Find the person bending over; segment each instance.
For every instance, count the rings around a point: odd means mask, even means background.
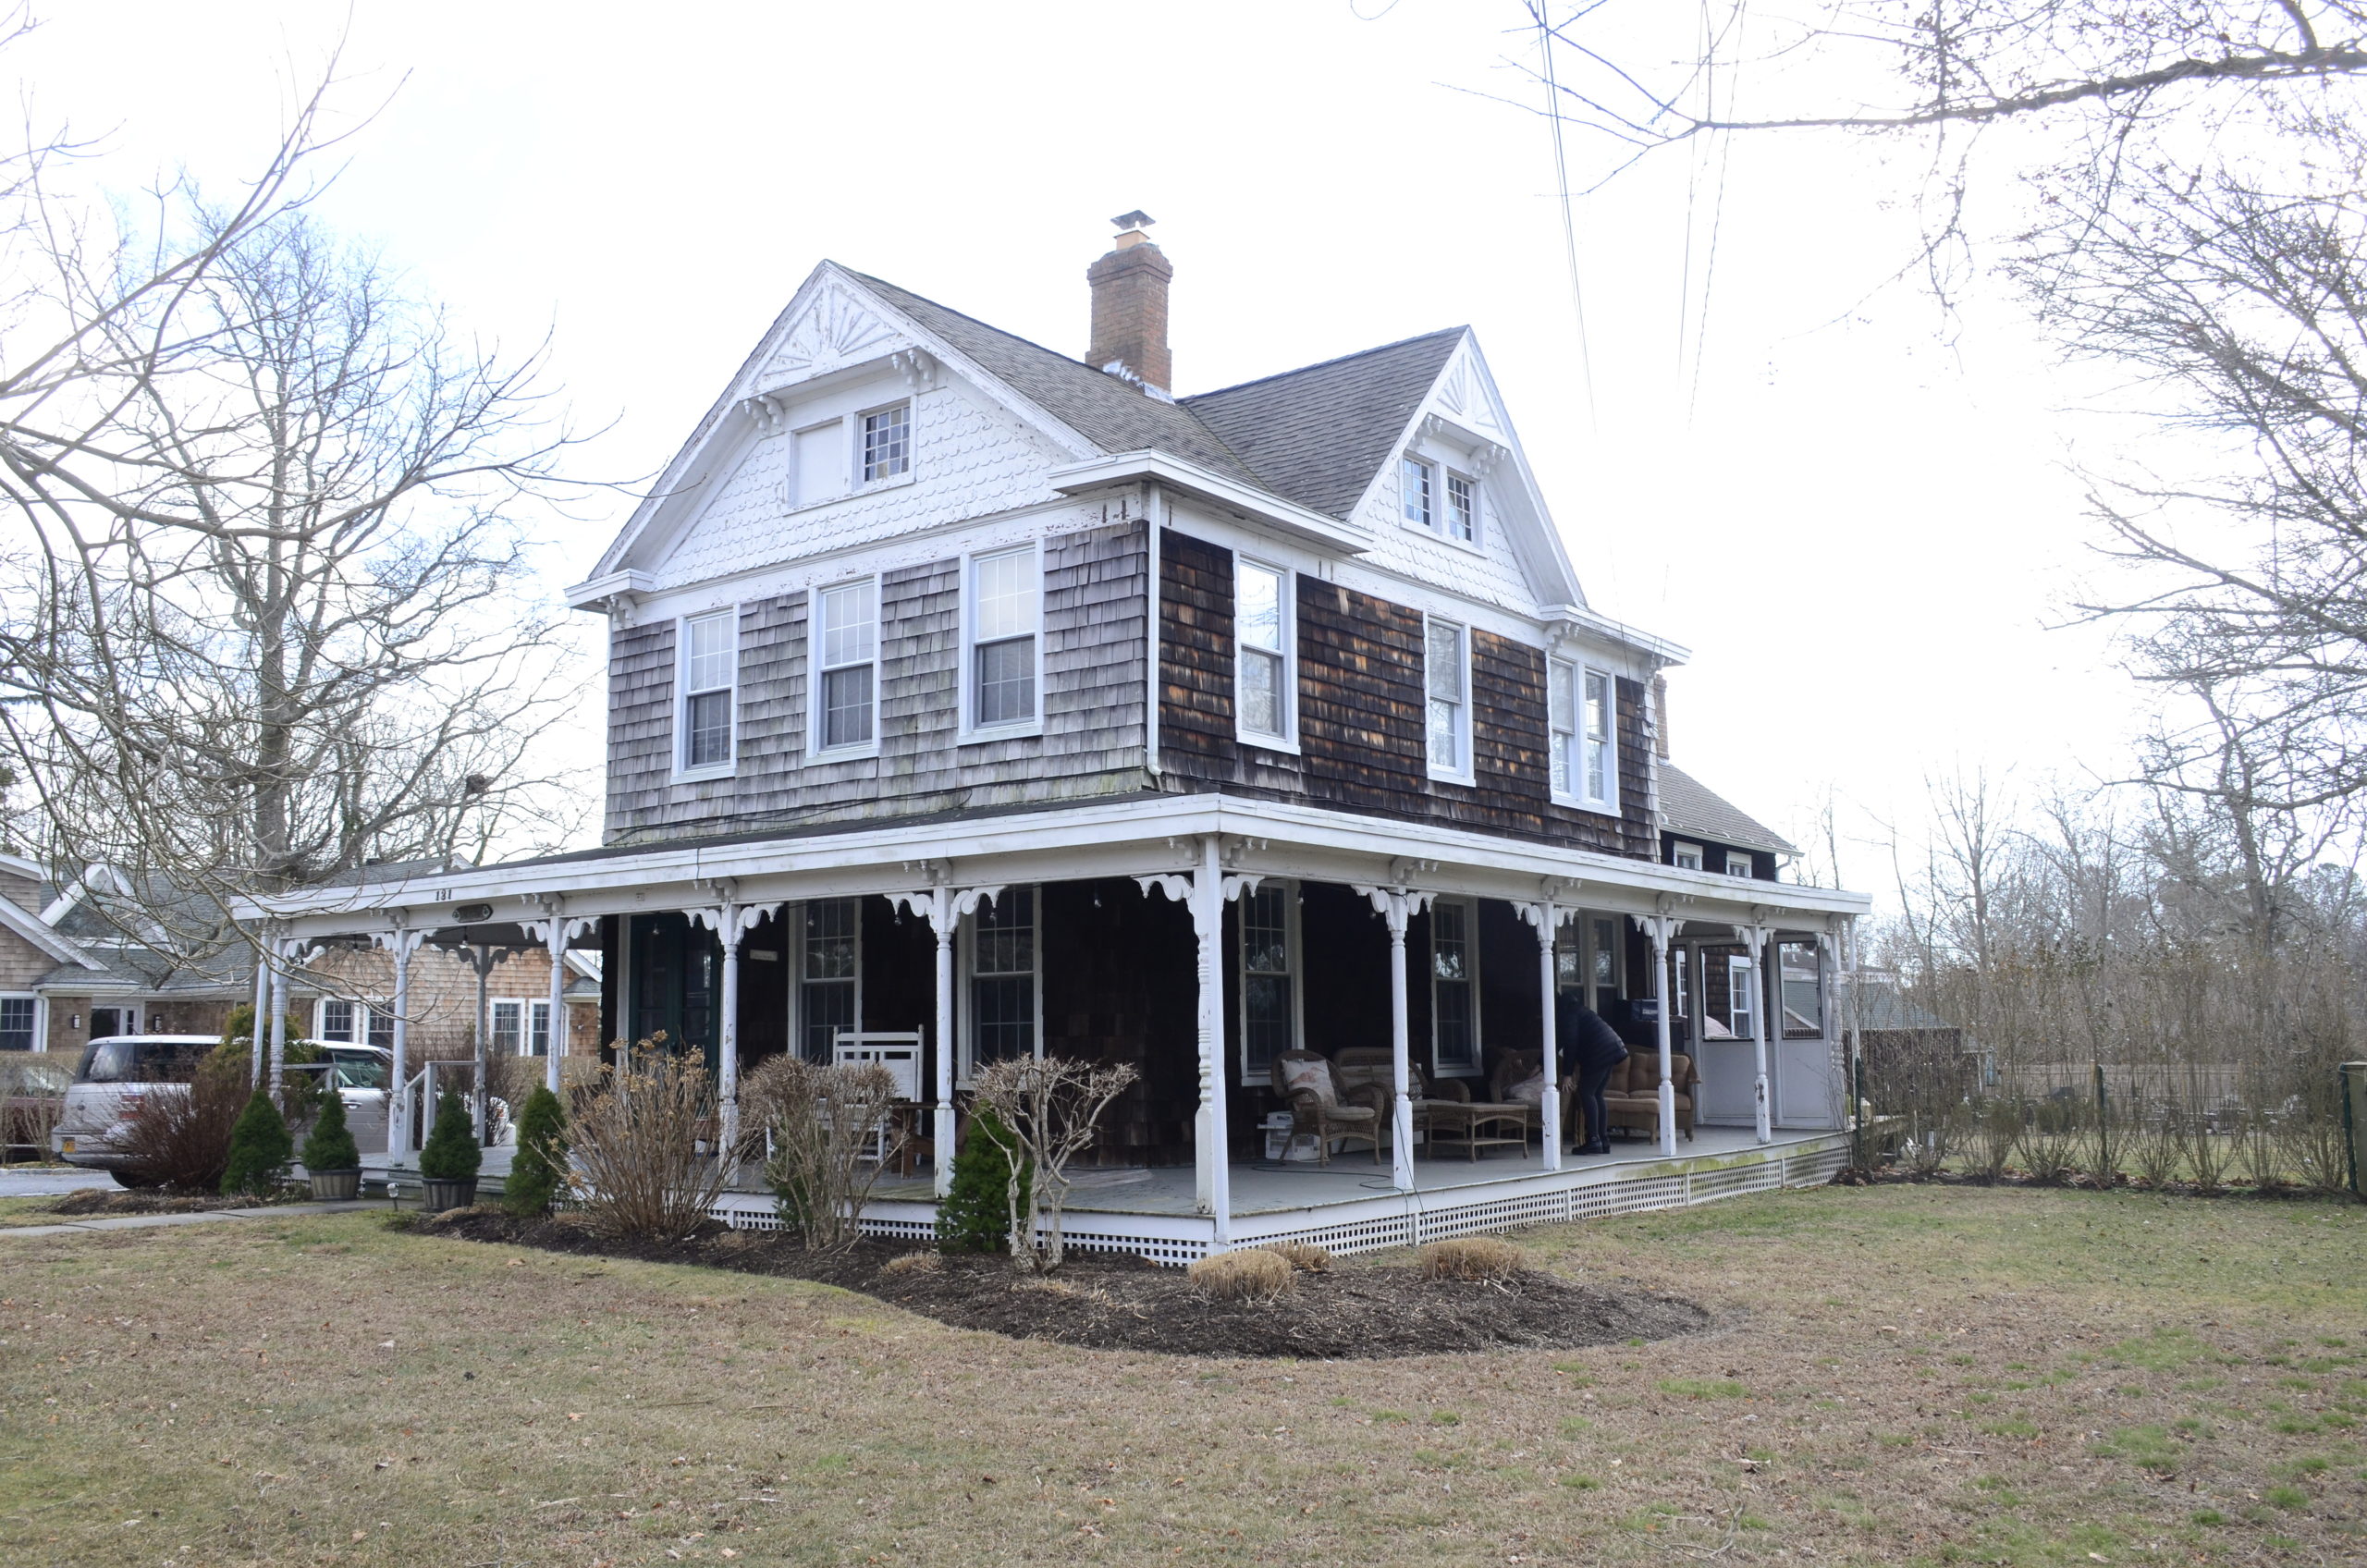
[[[1614,1030],[1600,1015],[1580,1002],[1573,993],[1564,992],[1556,1008],[1557,1044],[1561,1072],[1576,1083],[1576,1103],[1584,1121],[1586,1141],[1571,1152],[1583,1155],[1609,1153],[1605,1092],[1612,1071],[1627,1058],[1628,1050]]]

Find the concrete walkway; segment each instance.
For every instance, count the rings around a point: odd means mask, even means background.
[[[117,1184],[107,1172],[61,1165],[0,1168],[0,1197],[59,1195],[92,1187],[109,1188]]]
[[[355,1200],[351,1202],[313,1203],[175,1213],[103,1217],[39,1226],[0,1227],[0,1240],[18,1238],[192,1225],[237,1219],[251,1219],[380,1209],[386,1207],[379,1202]]]

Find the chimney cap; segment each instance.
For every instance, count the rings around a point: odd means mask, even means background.
[[[1122,232],[1136,231],[1152,226],[1157,221],[1138,209],[1110,219],[1111,223]]]

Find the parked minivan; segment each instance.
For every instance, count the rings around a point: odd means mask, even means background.
[[[109,1172],[123,1185],[136,1184],[127,1171],[132,1162],[126,1122],[151,1094],[184,1093],[202,1059],[220,1043],[215,1036],[157,1035],[113,1036],[90,1042],[66,1094],[65,1111],[52,1136],[53,1151],[60,1161]],[[391,1060],[388,1051],[370,1046],[337,1044],[324,1047],[327,1073],[339,1089],[357,1144],[366,1152],[383,1151],[386,1143],[387,1081]]]

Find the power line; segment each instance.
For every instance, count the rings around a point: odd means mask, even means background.
[[[1600,435],[1591,369],[1590,351],[1576,241],[1572,198],[1567,172],[1559,91],[1553,58],[1552,35],[1542,2],[1532,6],[1539,29],[1548,123],[1550,128],[1571,294],[1577,330],[1580,365],[1590,434]]]

